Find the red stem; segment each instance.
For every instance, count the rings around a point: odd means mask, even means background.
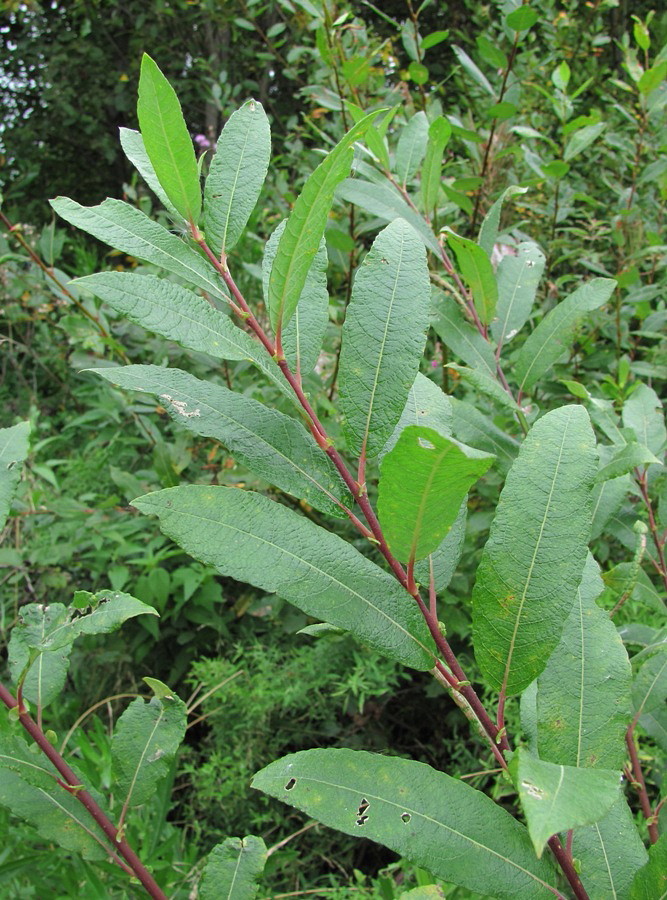
[[[660,536],[648,490],[647,475],[646,470],[635,469],[635,474],[640,490],[642,498],[647,510],[649,522],[649,527],[658,555],[659,564],[656,568],[662,577],[665,588],[667,591],[667,562],[665,558],[665,540]]]
[[[626,745],[631,759],[633,783],[636,787],[640,802],[643,814],[647,821],[649,837],[651,844],[655,844],[659,838],[658,829],[648,795],[642,769],[634,739],[634,722],[628,729],[626,733]]]

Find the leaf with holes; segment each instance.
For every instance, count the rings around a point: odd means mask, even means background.
[[[424,248],[410,225],[398,218],[381,232],[357,272],[343,329],[339,381],[341,410],[344,414],[346,435],[350,451],[356,455],[364,453],[371,459],[380,452],[400,418],[418,371],[425,344],[428,324],[429,278]]]
[[[505,690],[508,695],[520,692],[543,671],[549,656],[556,646],[575,599],[585,562],[591,522],[591,489],[596,469],[595,437],[586,410],[579,405],[552,410],[536,422],[524,442],[503,488],[489,536],[477,572],[473,598],[473,622],[475,655],[483,673],[493,688]]]
[[[526,829],[489,798],[465,784],[420,762],[343,749],[319,749],[299,752],[272,763],[254,776],[252,786],[301,810],[325,824],[347,834],[377,841],[428,870],[435,876],[486,896],[511,900],[533,900],[553,898],[554,872],[548,860],[536,860]]]
[[[443,437],[451,437],[452,412],[450,398],[432,381],[421,373],[418,373],[408,395],[407,401],[401,417],[392,434],[379,455],[380,463],[384,457],[395,445],[403,429],[410,425],[421,425],[434,429]]]
[[[242,839],[234,837],[227,839],[214,847],[208,855],[197,894],[199,900],[253,900],[259,888],[258,880],[264,869],[267,857],[267,849],[262,838],[250,835]]]
[[[482,324],[488,325],[495,316],[498,292],[495,274],[487,252],[477,244],[452,232],[447,232],[447,241],[450,247],[455,253],[459,268],[470,291],[477,314]]]
[[[169,489],[146,495],[132,502],[141,512],[158,516],[162,530],[195,558],[218,569],[220,573],[284,598],[309,615],[351,632],[360,640],[389,657],[418,670],[432,669],[434,648],[429,632],[415,604],[395,579],[363,556],[347,542],[287,508],[259,494],[216,486],[191,485]]]
[[[30,423],[26,421],[7,428],[0,429],[0,532],[3,529],[9,513],[11,502],[20,479],[21,471],[21,465],[28,455],[28,444],[31,427]]]

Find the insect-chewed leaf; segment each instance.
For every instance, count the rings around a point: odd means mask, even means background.
[[[28,455],[28,444],[31,426],[29,422],[25,421],[9,427],[0,429],[0,532],[4,526],[10,509],[10,505],[21,475],[21,465]]]
[[[498,292],[495,274],[488,255],[479,245],[452,232],[447,232],[447,243],[454,251],[463,277],[470,290],[478,317],[483,324],[488,325],[495,316]]]
[[[242,839],[234,837],[227,839],[213,848],[207,858],[198,892],[198,900],[253,900],[259,888],[257,881],[264,869],[267,857],[267,849],[262,838],[250,835]]]
[[[496,309],[496,318],[491,324],[492,334],[498,344],[502,345],[510,341],[523,327],[531,313],[537,289],[545,267],[545,256],[534,242],[521,242],[516,249],[516,255],[509,254],[503,257],[498,266],[496,275],[498,286],[498,301]]]
[[[146,152],[161,185],[173,205],[184,219],[196,223],[201,210],[201,193],[198,168],[192,141],[185,123],[178,98],[173,88],[151,57],[144,53],[142,58],[138,97],[137,113]]]
[[[495,458],[491,455],[472,449],[423,426],[411,425],[402,431],[395,445],[382,461],[378,493],[378,512],[383,531],[392,552],[402,562],[418,560],[435,551],[451,528],[458,515],[463,500],[472,484],[485,473]]]
[[[525,440],[508,476],[478,569],[473,596],[473,620],[475,655],[484,675],[495,689],[504,688],[509,695],[520,692],[543,671],[550,653],[554,650],[573,605],[584,567],[591,524],[591,490],[596,468],[595,438],[586,410],[580,406],[567,406],[550,412],[536,422]]]
[[[152,164],[147,154],[143,138],[140,132],[133,129],[121,127],[119,130],[120,142],[127,159],[132,163],[145,181],[174,219],[182,223],[183,218],[170,200],[159,181]]]
[[[145,495],[132,503],[143,512],[158,515],[162,530],[195,558],[215,567],[223,574],[267,591],[276,593],[310,615],[351,632],[360,640],[389,657],[418,670],[428,670],[434,665],[434,647],[432,639],[417,607],[396,581],[345,541],[285,507],[258,494],[231,488],[189,485]]]
[[[400,418],[418,370],[426,339],[430,290],[425,251],[413,228],[399,218],[385,228],[378,236],[357,273],[343,329],[339,382],[341,407],[345,417],[345,427],[350,451],[359,455],[363,450],[370,459],[380,452]]]
[[[121,387],[156,395],[175,421],[194,433],[219,440],[246,466],[270,483],[305,500],[318,509],[335,516],[344,515],[335,499],[348,503],[350,496],[329,458],[323,454],[300,422],[247,396],[233,392],[221,385],[204,382],[181,370],[138,365],[91,371]]]
[[[510,900],[533,900],[553,898],[554,872],[548,860],[536,860],[526,829],[485,795],[460,781],[419,762],[346,749],[317,749],[296,753],[270,764],[255,776],[252,786],[303,811],[329,826],[350,835],[368,838],[386,846],[440,878],[486,896]]]
[[[205,184],[204,205],[204,226],[207,243],[218,255],[222,252],[227,253],[238,241],[258,200],[267,173],[271,150],[270,126],[261,103],[252,98],[233,113],[222,130]]]
[[[432,381],[421,373],[418,373],[408,395],[407,401],[400,419],[391,436],[379,454],[380,461],[395,445],[403,429],[410,425],[421,425],[435,430],[443,437],[451,436],[452,418],[452,411],[450,398]]]

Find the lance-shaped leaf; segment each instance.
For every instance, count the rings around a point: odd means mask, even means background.
[[[229,252],[238,241],[258,200],[267,173],[271,150],[270,126],[261,103],[252,98],[230,116],[221,133],[205,184],[204,201],[204,226],[207,243],[217,255]]]
[[[401,417],[388,441],[379,455],[380,462],[395,445],[403,429],[411,425],[421,425],[436,430],[441,436],[446,437],[451,435],[452,412],[450,398],[431,380],[421,373],[418,373],[411,388]]]
[[[593,491],[593,521],[591,533],[591,540],[595,539],[601,535],[610,519],[618,510],[631,489],[632,482],[629,476],[623,476],[619,478],[595,484]]]
[[[309,177],[296,201],[278,245],[269,283],[269,301],[271,324],[276,333],[287,325],[294,312],[300,297],[310,268],[324,234],[336,187],[349,174],[354,153],[353,145],[363,135],[377,115],[377,111],[366,116],[350,130]]]
[[[223,284],[215,270],[201,255],[177,236],[150,219],[137,209],[120,200],[108,199],[98,206],[85,207],[66,197],[59,197],[49,202],[55,212],[67,221],[113,247],[131,256],[162,267],[204,290],[224,299],[228,296]]]
[[[498,288],[498,301],[496,309],[496,317],[491,325],[491,331],[498,345],[503,345],[512,339],[521,329],[527,321],[532,309],[537,289],[545,267],[545,256],[536,244],[531,242],[522,242],[517,247],[516,256],[510,254],[503,257],[498,266],[496,275]]]
[[[138,94],[137,115],[146,151],[160,184],[175,208],[184,219],[196,224],[201,210],[201,194],[198,168],[193,143],[185,123],[178,98],[173,88],[151,57],[144,53],[142,60]]]
[[[19,481],[21,473],[21,464],[26,459],[28,452],[28,443],[30,432],[30,423],[26,421],[7,428],[0,429],[0,532],[4,526],[8,516],[12,499]]]
[[[467,513],[467,496],[461,504],[457,517],[439,546],[426,558],[415,565],[415,577],[420,584],[429,585],[432,571],[434,585],[436,592],[443,591],[449,584],[456,570],[462,553],[465,536]]]
[[[339,381],[341,409],[345,417],[345,429],[350,451],[358,456],[364,451],[370,459],[380,452],[400,418],[416,376],[425,345],[430,292],[425,250],[410,225],[399,218],[385,228],[378,236],[357,272],[343,328]]]
[[[633,471],[634,468],[654,464],[661,465],[661,461],[645,446],[633,441],[622,446],[611,448],[613,454],[610,460],[599,470],[596,478],[597,482],[605,481],[619,477]]]
[[[499,381],[489,375],[485,370],[473,369],[450,362],[447,367],[458,372],[462,379],[475,387],[478,391],[494,400],[497,405],[513,414],[517,413],[521,409],[510,394],[505,390]]]
[[[659,454],[664,446],[667,435],[661,401],[654,390],[646,385],[640,384],[624,403],[622,412],[623,424],[626,428],[632,428],[636,434],[639,442],[647,447],[655,454]]]
[[[278,367],[258,342],[235,325],[226,314],[214,308],[200,296],[172,282],[150,275],[120,272],[103,272],[77,279],[75,283],[89,290],[114,309],[136,324],[193,350],[206,353],[218,359],[250,361],[289,398],[294,398]]]
[[[520,443],[497,427],[489,416],[484,415],[475,407],[471,403],[450,397],[453,411],[452,432],[458,439],[494,454],[497,459],[497,466],[501,472],[506,473],[515,460],[520,448]]]
[[[419,111],[413,116],[405,127],[401,130],[396,151],[395,170],[398,181],[404,185],[414,176],[425,154],[429,130],[429,123],[425,112]]]
[[[59,786],[57,772],[44,756],[36,756],[18,731],[20,727],[17,723],[10,723],[7,711],[3,708],[0,712],[0,804],[17,816],[30,823],[45,840],[59,845],[66,850],[81,854],[85,859],[102,860],[108,857],[107,842],[103,833],[74,794]],[[95,794],[95,800],[104,806],[103,801]]]
[[[445,148],[452,134],[452,127],[444,116],[439,116],[429,125],[428,137],[421,177],[421,196],[423,209],[430,214],[437,204],[442,176],[442,160]]]
[[[494,348],[465,317],[459,305],[453,297],[436,292],[433,309],[434,313],[431,325],[447,347],[470,367],[485,373],[491,378],[495,378],[496,366]]]
[[[632,687],[632,699],[636,715],[644,715],[661,708],[667,698],[667,640],[663,640],[658,650],[654,651],[642,665],[634,679]]]
[[[477,572],[473,601],[474,645],[477,660],[490,685],[511,694],[520,692],[541,673],[557,643],[574,601],[585,563],[591,519],[591,488],[596,469],[595,437],[586,411],[581,405],[554,409],[535,423],[524,443],[506,481]]]
[[[139,173],[170,214],[182,224],[183,218],[169,199],[158,179],[152,164],[147,154],[143,138],[140,132],[133,129],[121,127],[119,130],[120,142],[127,159],[133,164]]]
[[[222,574],[283,597],[309,615],[351,632],[360,640],[382,653],[420,671],[433,667],[433,642],[417,607],[395,580],[342,539],[283,506],[261,495],[231,488],[189,485],[146,495],[133,502],[136,509],[159,516],[161,529],[194,557],[217,568]]]
[[[485,473],[495,457],[444,437],[433,429],[413,424],[402,431],[394,448],[383,458],[378,493],[378,514],[386,539],[393,554],[404,563],[421,559],[436,550],[457,518],[462,502],[472,484]]]
[[[148,702],[140,696],[130,704],[117,721],[111,743],[112,767],[114,778],[114,791],[125,808],[145,803],[154,794],[156,786],[169,772],[172,761],[184,737],[187,723],[187,712],[185,703],[165,686],[153,679],[148,679],[155,695]]]
[[[155,394],[173,418],[191,432],[220,441],[245,465],[268,482],[304,500],[324,512],[337,516],[344,515],[334,498],[348,504],[350,496],[329,458],[320,450],[300,422],[247,396],[233,392],[221,385],[202,381],[181,370],[150,366],[135,365],[108,369],[90,370],[115,384],[126,389]]]
[[[452,232],[447,232],[447,241],[450,247],[455,253],[460,271],[471,293],[477,314],[483,325],[489,324],[494,317],[498,298],[498,290],[495,274],[488,255],[479,245]]]
[[[553,764],[541,760],[523,748],[519,748],[510,765],[535,852],[540,857],[549,838],[558,832],[599,821],[607,814],[620,795],[620,771],[601,769],[587,769]]]
[[[655,710],[651,713],[646,713],[640,717],[639,722],[641,726],[655,741],[663,750],[667,752],[667,711],[664,708]]]
[[[290,368],[297,373],[307,373],[313,370],[318,360],[322,345],[322,341],[329,319],[329,296],[327,286],[327,268],[328,262],[325,238],[322,240],[307,275],[301,296],[293,317],[283,330],[282,341],[284,354]],[[269,281],[271,270],[280,238],[286,225],[284,220],[275,230],[266,244],[262,265],[264,299],[268,306]]]
[[[529,391],[569,347],[577,325],[584,314],[599,308],[608,301],[616,287],[615,279],[595,278],[581,286],[550,311],[528,338],[520,350],[515,369],[514,376],[522,391]]]
[[[213,848],[208,856],[197,895],[200,900],[253,900],[259,888],[258,879],[263,872],[267,857],[267,849],[262,838],[250,835],[242,839],[234,837],[227,839]]]
[[[630,900],[665,900],[667,896],[667,834],[663,833],[656,843],[649,850],[649,862],[637,872],[632,883],[629,896]]]
[[[589,553],[572,610],[567,619],[558,645],[550,657],[537,683],[538,748],[540,759],[570,766],[622,769],[626,757],[625,733],[631,717],[630,699],[631,667],[625,647],[607,612],[596,605],[595,600],[604,588],[597,563]]]
[[[504,190],[500,196],[493,204],[483,220],[478,237],[478,244],[490,258],[497,239],[500,222],[500,218],[504,201],[513,196],[526,193],[528,189],[515,185],[511,185]]]
[[[8,647],[8,662],[12,678],[16,683],[30,665],[23,686],[23,695],[29,701],[43,707],[53,701],[63,689],[69,667],[69,656],[72,648],[71,641],[52,652],[40,653],[34,649],[50,632],[60,627],[68,621],[68,608],[59,603],[49,604],[28,604],[21,609],[19,616],[19,623],[12,631]]]
[[[486,896],[516,900],[534,900],[552,898],[553,869],[547,861],[536,859],[526,830],[504,810],[479,791],[420,762],[343,749],[319,749],[299,752],[272,763],[255,776],[252,786],[305,812],[327,825],[347,834],[377,841],[428,870],[435,876]]]
[[[622,900],[626,898],[636,872],[646,863],[648,856],[634,822],[632,814],[625,799],[621,797],[602,820],[592,825],[576,829],[573,836],[572,853],[579,862],[581,879],[591,900]]]

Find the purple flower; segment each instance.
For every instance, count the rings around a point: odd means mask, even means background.
[[[211,147],[211,143],[209,139],[203,134],[198,134],[194,136],[194,142],[201,151],[207,150]]]

